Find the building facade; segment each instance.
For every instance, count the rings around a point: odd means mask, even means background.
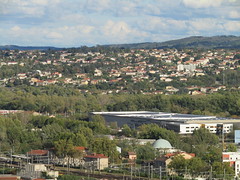
[[[160,112],[138,111],[127,111],[123,112],[92,112],[92,115],[102,115],[105,119],[107,123],[116,122],[119,127],[121,127],[125,124],[134,129],[144,124],[149,124],[153,123],[157,124],[161,127],[174,131],[180,134],[192,134],[194,130],[196,130],[202,127],[206,128],[212,133],[220,134],[229,133],[232,131],[234,123],[240,123],[240,119],[219,118],[215,116],[210,116],[198,115],[186,114],[170,113]]]

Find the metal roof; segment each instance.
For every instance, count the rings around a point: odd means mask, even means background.
[[[106,115],[110,116],[123,117],[127,117],[131,118],[131,117],[147,119],[155,120],[172,122],[185,123],[193,123],[193,122],[197,123],[204,122],[206,123],[206,121],[210,123],[219,122],[229,122],[233,121],[236,122],[240,122],[240,119],[221,118],[214,116],[199,115],[187,114],[174,113],[160,112],[140,111],[119,111],[117,112],[93,112],[92,114]]]

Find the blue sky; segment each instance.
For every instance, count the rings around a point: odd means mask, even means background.
[[[151,42],[161,42],[191,36],[235,35],[240,37],[240,0],[0,0],[0,45],[9,45],[11,44],[29,46],[42,46],[71,47],[77,47],[85,45],[90,46],[108,44]]]

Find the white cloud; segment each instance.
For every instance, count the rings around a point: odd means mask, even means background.
[[[197,31],[216,31],[223,28],[222,23],[216,20],[217,19],[211,19],[203,18],[201,19],[197,19],[189,21],[190,28]]]
[[[91,45],[100,44],[141,42],[152,41],[161,41],[185,37],[191,35],[211,35],[228,34],[239,35],[240,31],[238,20],[240,16],[239,10],[240,0],[149,0],[145,1],[141,0],[44,0],[0,0],[0,16],[1,14],[0,30],[4,37],[1,37],[1,42],[11,42],[11,44],[40,45],[69,46]]]
[[[115,36],[124,36],[131,32],[130,28],[128,26],[125,22],[121,21],[122,22],[114,22],[110,20],[111,21],[108,21],[105,25],[103,29],[103,33],[106,35]]]
[[[204,8],[215,7],[220,6],[223,1],[224,0],[183,0],[183,4],[188,7],[193,8]]]
[[[235,18],[233,19],[237,18],[240,18],[240,12],[235,10],[229,12],[229,17],[231,18]]]
[[[22,29],[18,26],[15,26],[11,28],[11,30],[16,32],[17,31],[21,30]]]
[[[61,33],[55,32],[49,32],[51,33],[47,33],[46,37],[52,39],[59,39],[63,38],[63,35]]]
[[[30,2],[38,5],[48,5],[48,0],[33,0]]]
[[[226,30],[227,31],[231,33],[234,32],[240,32],[240,22],[238,21],[228,21],[230,22],[226,22],[224,25],[224,26]]]

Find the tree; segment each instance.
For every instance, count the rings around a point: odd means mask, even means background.
[[[179,175],[183,175],[183,173],[186,168],[188,164],[188,162],[182,155],[178,155],[174,157],[173,158],[171,162],[170,162],[168,167],[174,169],[175,172],[178,172]]]
[[[59,140],[54,142],[54,150],[57,157],[63,158],[67,158],[68,170],[69,172],[69,162],[71,157],[75,157],[79,152],[77,151],[73,145],[73,143],[71,139],[61,139]]]
[[[149,139],[158,139],[160,138],[168,140],[173,146],[178,147],[179,145],[180,140],[176,133],[172,131],[168,130],[164,128],[159,127],[157,124],[143,124],[145,125],[141,125],[138,129],[139,129],[139,136],[140,138]]]
[[[149,144],[142,146],[138,146],[136,150],[137,154],[137,159],[140,160],[153,160],[155,157],[155,149]]]
[[[109,130],[106,126],[106,123],[104,118],[100,115],[95,115],[91,117],[92,121],[90,125],[90,128],[94,131],[92,132],[100,134],[104,134],[110,131]]]
[[[237,148],[235,144],[231,143],[232,144],[228,144],[226,148],[226,151],[229,152],[237,152]]]
[[[119,159],[119,154],[116,147],[116,142],[105,137],[103,138],[96,138],[91,141],[89,145],[89,149],[93,152],[103,154],[109,157],[111,162],[117,162]]]
[[[122,128],[122,135],[129,137],[131,137],[132,133],[132,131],[130,127],[126,124],[124,124]]]
[[[222,160],[222,152],[221,148],[214,146],[210,146],[206,149],[208,150],[204,152],[202,158],[207,162],[213,164],[211,163],[217,162],[221,162]]]
[[[210,133],[208,129],[202,128],[201,128],[197,130],[194,130],[192,140],[193,144],[199,145],[197,144],[203,144],[216,145],[219,141],[218,136],[215,135]]]
[[[226,179],[230,179],[229,180],[233,178],[235,174],[234,170],[230,165],[228,162],[214,162],[212,166],[213,173],[214,177],[218,178],[222,178],[224,175],[224,174],[226,175]]]
[[[194,178],[195,175],[195,177],[199,175],[200,173],[204,171],[208,168],[206,162],[204,162],[201,158],[197,157],[195,157],[188,160],[188,169],[189,169],[191,174]]]

